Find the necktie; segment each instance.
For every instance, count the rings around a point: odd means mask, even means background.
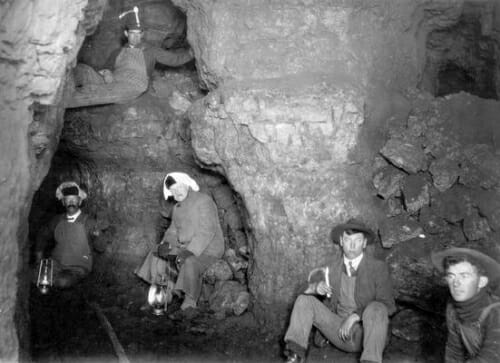
[[[353,266],[351,260],[349,263],[349,269],[350,275],[351,277],[356,276],[356,270]]]

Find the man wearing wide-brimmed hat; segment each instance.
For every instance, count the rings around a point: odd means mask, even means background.
[[[74,181],[66,181],[59,185],[56,191],[56,198],[65,206],[66,212],[53,217],[49,223],[41,228],[37,236],[35,254],[37,265],[43,257],[49,257],[53,260],[54,268],[54,285],[59,288],[67,288],[73,286],[84,278],[91,272],[93,264],[93,250],[104,252],[105,246],[93,243],[95,239],[100,233],[97,221],[80,209],[82,203],[87,197],[87,193]]]
[[[361,362],[381,362],[388,335],[389,316],[396,312],[390,275],[386,263],[375,259],[364,252],[367,245],[373,243],[376,237],[373,231],[360,221],[351,218],[347,223],[339,225],[332,229],[330,236],[333,242],[340,245],[343,253],[335,258],[328,266],[315,269],[309,275],[309,285],[302,295],[297,298],[292,313],[289,327],[285,335],[287,362],[304,362],[310,333],[313,326],[336,347],[347,352],[361,352]]]
[[[443,275],[450,291],[451,299],[447,306],[446,317],[448,332],[445,354],[445,363],[460,362],[493,363],[500,362],[500,298],[492,294],[490,288],[496,286],[500,279],[500,264],[492,258],[481,252],[472,249],[453,247],[443,251],[432,253],[431,258],[434,265]]]

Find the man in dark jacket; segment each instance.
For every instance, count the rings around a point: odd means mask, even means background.
[[[142,42],[143,32],[141,24],[128,16],[124,33],[128,40],[125,46],[112,52],[104,68],[98,72],[88,65],[82,64],[77,65],[74,72],[75,91],[69,101],[65,103],[65,108],[73,108],[87,106],[131,101],[147,91],[156,62],[169,66],[180,66],[192,60],[194,55],[191,49],[186,49],[179,51],[169,51],[161,48],[148,45]]]
[[[313,270],[309,276],[309,286],[297,299],[294,305],[288,330],[285,335],[287,362],[304,362],[310,331],[314,325],[335,347],[348,352],[361,352],[361,362],[381,362],[388,334],[389,316],[396,312],[390,275],[387,264],[364,253],[366,246],[375,240],[375,234],[361,222],[351,219],[347,223],[335,227],[331,232],[331,240],[341,245],[343,253],[335,258],[328,266]],[[325,298],[324,303],[317,297]]]
[[[450,291],[451,299],[447,306],[446,315],[448,334],[445,352],[445,363],[493,363],[500,362],[500,298],[492,294],[490,288],[498,283],[500,276],[500,264],[490,257],[478,251],[466,248],[450,248],[431,255],[433,263],[438,270],[443,273]]]
[[[92,242],[93,238],[100,234],[96,220],[83,213],[80,207],[83,201],[88,197],[75,181],[69,181],[61,184],[56,191],[56,198],[61,201],[67,212],[57,215],[46,225],[42,227],[37,236],[35,251],[37,266],[43,257],[51,257],[54,265],[54,286],[61,288],[67,288],[73,286],[84,278],[91,272],[93,263],[92,249],[96,248],[102,252],[103,248],[97,248]]]

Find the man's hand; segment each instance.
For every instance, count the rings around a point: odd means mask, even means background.
[[[108,84],[112,82],[114,80],[112,72],[108,69],[103,69],[98,72],[103,78],[105,83]]]
[[[329,295],[333,294],[333,289],[329,286],[327,285],[325,281],[319,281],[316,287],[316,293],[323,296],[326,295],[331,296]]]
[[[39,266],[41,261],[43,258],[43,252],[41,251],[36,251],[35,254],[35,266]]]
[[[177,255],[176,263],[179,269],[188,257],[192,256],[193,254],[192,252],[186,249],[181,249]]]
[[[352,328],[354,324],[360,321],[360,317],[355,313],[349,316],[349,317],[345,319],[340,328],[338,334],[339,332],[339,338],[344,341],[351,339],[352,332]]]
[[[170,244],[166,242],[162,242],[162,243],[158,245],[158,250],[157,248],[158,256],[165,259],[166,259],[169,254],[171,254],[171,249],[172,251]]]

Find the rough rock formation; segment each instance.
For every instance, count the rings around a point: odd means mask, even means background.
[[[407,184],[402,183],[399,188],[405,199],[400,201],[398,216],[387,215],[387,220],[383,222],[379,231],[383,247],[392,247],[397,243],[405,245],[390,251],[390,259],[400,299],[414,304],[429,311],[439,302],[428,293],[432,291],[439,296],[439,291],[423,281],[431,281],[433,276],[428,253],[422,253],[452,245],[472,247],[486,252],[500,260],[498,214],[500,178],[498,174],[500,130],[495,118],[500,110],[500,103],[463,93],[436,99],[427,94],[414,93],[407,98],[412,99],[411,121],[394,132],[412,140],[415,146],[425,154],[425,159],[432,160],[430,169],[424,172],[416,170],[406,178],[416,180],[412,189],[426,191],[413,193],[422,197],[412,199],[420,202],[407,203]],[[405,141],[396,142],[390,141],[394,155],[404,154],[407,149]],[[390,200],[379,191],[388,210]],[[409,173],[410,168],[404,163],[397,166]],[[375,172],[373,182],[378,184],[380,172]],[[418,134],[410,125],[419,125]],[[413,165],[412,159],[405,159],[407,165]],[[383,155],[386,146],[380,150]]]
[[[54,198],[54,192],[58,184],[65,180],[75,179],[88,191],[89,197],[84,207],[91,214],[97,216],[103,226],[102,237],[108,245],[107,251],[97,258],[96,271],[104,280],[113,281],[124,278],[124,283],[130,283],[129,275],[141,262],[150,249],[160,241],[169,222],[171,205],[163,201],[162,182],[166,172],[177,171],[187,172],[198,182],[202,191],[212,196],[219,208],[219,214],[226,241],[226,247],[238,249],[247,245],[238,205],[232,191],[223,178],[215,174],[206,174],[198,168],[193,159],[188,126],[183,110],[184,106],[177,107],[181,98],[188,104],[201,96],[196,85],[196,74],[188,70],[180,70],[176,72],[156,76],[151,90],[133,102],[123,105],[112,105],[67,111],[58,151],[54,157],[51,169],[35,198],[30,218],[32,235],[58,211],[59,204]]]
[[[426,65],[420,87],[438,96],[464,91],[485,98],[498,99],[499,89],[499,84],[498,72],[500,68],[498,62],[500,38],[500,7],[498,1],[465,1],[462,12],[459,17],[457,22],[450,23],[448,27],[442,27],[431,32],[427,39]]]
[[[115,116],[104,110],[87,110],[82,124],[68,122],[61,151],[78,152],[81,157],[76,169],[96,193],[91,210],[113,210],[136,229],[108,229],[110,242],[109,256],[116,256],[117,263],[136,261],[155,234],[153,223],[141,227],[133,224],[151,217],[153,212],[138,213],[143,207],[156,208],[157,182],[167,166],[185,165],[181,157],[174,162],[160,152],[183,149],[171,132],[193,143],[197,163],[226,177],[229,184],[222,184],[220,177],[203,174],[204,185],[221,205],[231,206],[220,216],[233,230],[233,247],[239,248],[245,230],[250,232],[249,284],[255,313],[261,321],[276,320],[283,322],[297,286],[310,268],[323,262],[334,252],[327,236],[332,225],[357,215],[379,230],[394,217],[401,221],[396,235],[380,235],[392,249],[376,253],[387,253],[400,300],[425,308],[443,300],[427,255],[433,249],[452,244],[497,250],[500,219],[498,212],[498,126],[493,121],[498,113],[498,103],[461,94],[440,99],[412,90],[418,85],[436,95],[464,90],[495,99],[499,85],[498,39],[500,18],[496,0],[395,1],[265,0],[173,0],[187,13],[188,40],[195,50],[197,71],[208,96],[195,102],[181,90],[172,91],[163,103],[154,102],[151,94],[132,105],[112,106]],[[85,35],[96,30],[105,0],[36,2],[32,0],[3,0],[0,5],[0,70],[2,129],[0,136],[0,220],[3,257],[0,292],[0,327],[5,337],[0,347],[1,359],[17,360],[20,346],[29,341],[25,328],[26,280],[17,281],[18,272],[27,266],[27,220],[32,197],[47,172],[62,130],[62,111],[58,106],[68,65],[72,65]],[[231,189],[239,195],[247,221],[238,223],[233,201],[223,189]],[[131,0],[112,0],[113,16],[134,4]],[[467,57],[473,36],[481,36],[477,55]],[[459,84],[446,84],[446,74],[464,76]],[[189,113],[191,128],[181,121],[185,112]],[[16,296],[19,321],[14,321]],[[169,88],[161,81],[152,87]],[[169,119],[161,118],[167,107]]]
[[[376,229],[388,221],[384,211],[390,210],[389,216],[404,213],[414,214],[431,203],[433,182],[443,191],[457,181],[456,169],[451,167],[441,175],[432,159],[445,156],[436,152],[429,157],[430,149],[445,148],[447,134],[431,135],[426,145],[422,145],[418,136],[421,119],[411,118],[412,96],[406,91],[417,85],[428,62],[428,35],[457,24],[463,15],[466,1],[397,1],[354,2],[336,1],[242,2],[226,1],[211,2],[175,0],[188,14],[188,41],[194,46],[201,80],[211,92],[190,109],[191,128],[196,156],[203,165],[224,174],[243,199],[253,234],[250,286],[255,302],[255,313],[263,319],[282,316],[293,299],[297,282],[302,280],[309,268],[322,262],[332,250],[327,234],[332,225],[353,216],[361,217]],[[379,151],[403,174],[391,176],[385,183],[380,175],[376,182],[385,189],[374,192],[370,175],[377,170],[375,158]],[[388,246],[419,236],[424,230],[413,217],[414,227],[407,226],[409,220],[401,215],[400,232],[396,232]],[[468,124],[461,137],[473,137],[474,124],[456,122],[451,126],[455,131]],[[489,20],[494,12],[491,2],[482,1],[479,6]],[[375,194],[391,195],[388,205]],[[420,177],[404,176],[418,172],[426,173]],[[448,105],[453,113],[459,111],[452,105]],[[434,179],[427,172],[431,165]],[[396,189],[400,183],[402,194]]]
[[[6,1],[0,2],[0,86],[2,90],[0,98],[0,113],[2,117],[2,131],[0,135],[0,199],[1,251],[4,258],[1,265],[0,300],[0,328],[3,338],[0,347],[1,360],[15,361],[25,353],[29,342],[26,287],[30,280],[24,280],[22,272],[27,265],[27,220],[32,196],[46,174],[57,143],[62,124],[62,110],[56,107],[64,88],[66,69],[75,59],[87,30],[91,31],[94,22],[84,21],[85,9],[103,9],[104,1],[93,0],[39,2],[28,0]],[[18,313],[15,321],[14,314],[17,308]],[[93,17],[100,17],[97,10]]]

